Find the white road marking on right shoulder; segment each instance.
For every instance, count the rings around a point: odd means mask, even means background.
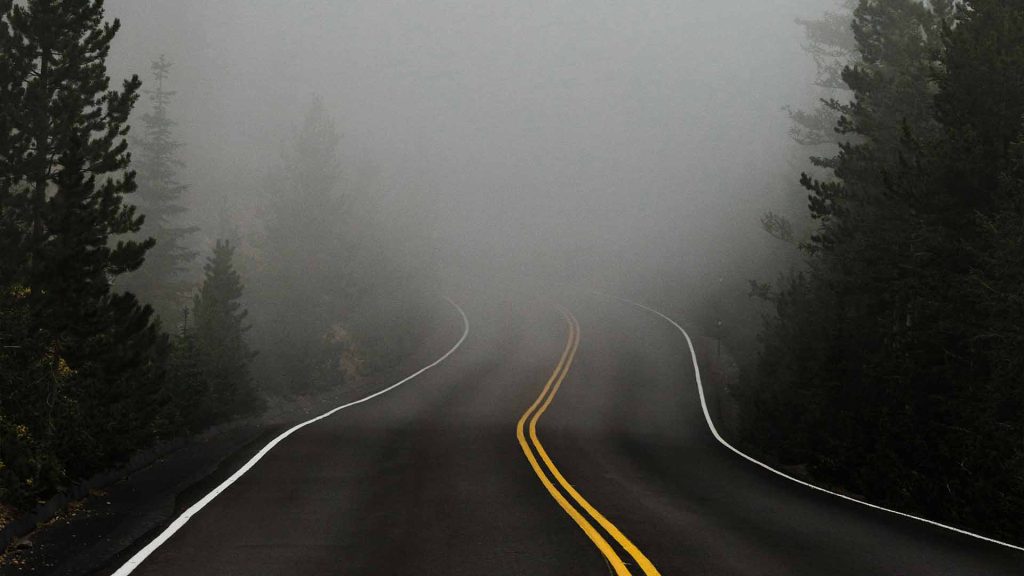
[[[319,416],[296,425],[289,429],[272,440],[230,477],[180,515],[162,532],[153,540],[140,550],[115,572],[111,576],[126,576],[130,574],[156,550],[176,533],[195,515],[258,463],[265,455],[286,438],[302,428],[326,418],[344,409],[361,404],[395,389],[441,363],[450,356],[461,346],[468,336],[470,327],[468,318],[463,310],[452,299],[444,298],[458,311],[463,323],[463,333],[454,346],[438,359],[398,382],[366,397],[337,407]]]
[[[707,424],[715,438],[724,446],[741,457],[777,475],[811,489],[815,490],[874,509],[921,522],[1004,547],[1024,552],[1024,547],[1001,541],[921,517],[890,509],[845,495],[828,490],[799,479],[778,470],[746,454],[733,446],[720,435],[711,418],[706,400],[697,358],[692,341],[688,333],[681,326],[668,316],[654,309],[639,303],[624,298],[611,296],[623,302],[657,315],[671,324],[684,336],[690,351],[703,412]]]

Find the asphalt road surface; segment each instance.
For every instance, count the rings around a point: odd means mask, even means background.
[[[701,410],[688,349],[679,331],[657,316],[607,298],[576,293],[551,300],[520,298],[460,298],[472,327],[464,344],[442,363],[396,389],[292,434],[153,552],[132,573],[139,575],[552,575],[651,574],[678,575],[1024,575],[1024,553],[814,492],[755,466],[723,448],[710,434]]]

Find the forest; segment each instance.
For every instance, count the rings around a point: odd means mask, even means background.
[[[719,163],[695,179],[703,195],[715,196],[709,182],[743,173],[748,194],[708,201],[717,212],[678,224],[661,195],[633,213],[614,203],[637,193],[609,175],[621,169],[596,147],[567,172],[594,171],[581,185],[548,166],[565,158],[546,149],[516,161],[513,144],[481,160],[484,137],[469,129],[435,137],[465,139],[466,180],[445,180],[451,165],[416,166],[398,188],[411,189],[395,223],[373,204],[386,195],[363,167],[348,164],[332,94],[309,94],[292,114],[290,135],[260,144],[280,152],[248,178],[264,188],[250,191],[252,207],[209,216],[215,191],[194,189],[178,122],[192,111],[175,106],[187,94],[175,81],[180,62],[153,45],[150,70],[112,81],[107,62],[122,26],[100,0],[0,0],[0,506],[15,516],[147,447],[262,413],[269,405],[343,388],[362,376],[394,368],[415,348],[436,294],[420,287],[535,277],[549,283],[597,284],[650,295],[692,313],[686,321],[724,342],[739,357],[739,443],[760,458],[845,494],[1014,543],[1024,542],[1024,89],[1024,0],[841,0],[793,26],[814,68],[812,84],[786,77],[778,80],[813,103],[784,112],[799,162],[781,170],[785,193],[751,200],[760,182],[779,179],[727,145],[692,145]],[[509,124],[529,125],[537,139],[564,117],[529,113],[544,94],[523,96]],[[567,181],[574,191],[608,185],[608,197],[587,201],[552,188]],[[529,173],[518,181],[502,177],[488,196],[480,183],[490,170]],[[691,240],[711,220],[726,240]],[[393,122],[413,126],[429,113],[410,114]],[[464,113],[454,105],[430,110],[440,117]],[[458,189],[459,196],[429,196],[432,189]],[[386,160],[416,162],[419,150]],[[648,123],[687,132],[658,116]],[[753,129],[735,138],[761,144]],[[690,252],[722,250],[704,261]],[[759,221],[745,216],[771,204]],[[497,89],[484,92],[488,101],[502,101]],[[571,210],[574,219],[543,218]],[[385,98],[363,95],[362,107]],[[741,88],[757,97],[755,81]]]
[[[816,152],[799,181],[807,195],[806,211],[791,220],[772,211],[762,221],[767,232],[798,247],[803,260],[773,282],[752,281],[752,293],[769,304],[756,355],[746,367],[740,392],[745,442],[780,463],[804,467],[809,476],[871,501],[1019,542],[1024,536],[1024,331],[1024,243],[1024,3],[998,0],[944,1],[887,0],[847,2],[823,18],[804,22],[809,49],[819,64],[818,84],[832,93],[813,110],[793,112],[795,139]]]
[[[104,64],[121,24],[105,19],[103,1],[0,2],[0,276],[0,503],[21,512],[93,474],[123,462],[141,448],[196,433],[218,423],[259,414],[272,401],[321,392],[397,362],[413,336],[408,328],[419,312],[383,284],[403,274],[369,259],[355,219],[368,217],[350,208],[347,196],[361,193],[356,184],[344,183],[337,152],[340,135],[319,99],[313,97],[278,166],[273,168],[257,239],[247,242],[229,221],[204,235],[214,241],[197,249],[194,212],[184,205],[188,172],[178,155],[187,144],[176,140],[172,61],[156,56],[145,82],[135,75],[113,86]]]

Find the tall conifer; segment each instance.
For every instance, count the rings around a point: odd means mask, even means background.
[[[0,147],[0,207],[4,231],[3,279],[27,311],[29,328],[22,345],[26,358],[48,359],[74,383],[51,379],[49,397],[65,397],[74,411],[62,425],[82,425],[83,434],[60,436],[60,449],[72,477],[134,447],[147,432],[148,406],[154,384],[152,351],[158,335],[150,321],[151,309],[140,306],[132,295],[112,293],[110,279],[139,267],[151,242],[125,238],[139,231],[143,219],[124,199],[136,188],[126,141],[129,117],[141,83],[134,77],[125,81],[119,90],[111,89],[105,62],[120,23],[105,21],[102,0],[31,0],[0,3]],[[60,403],[50,403],[49,421]]]
[[[181,307],[191,286],[183,276],[197,255],[185,245],[187,237],[198,229],[180,224],[181,216],[187,211],[181,204],[182,195],[187,191],[187,186],[179,182],[176,174],[182,165],[176,154],[182,144],[173,138],[174,121],[170,117],[168,110],[171,99],[176,93],[165,88],[172,64],[164,55],[152,63],[152,73],[155,87],[147,92],[152,106],[150,111],[142,116],[143,132],[135,147],[137,152],[133,157],[133,166],[138,174],[138,188],[131,202],[147,216],[140,235],[156,239],[156,245],[147,252],[145,265],[125,278],[125,282],[118,287],[134,293],[143,301],[152,305],[165,323],[177,323]]]
[[[348,289],[346,271],[341,257],[351,249],[344,246],[344,203],[338,154],[339,136],[333,121],[320,99],[316,97],[308,108],[303,123],[278,172],[273,179],[265,213],[265,234],[262,245],[265,263],[258,288],[258,298],[265,316],[261,318],[260,342],[267,353],[261,360],[266,374],[289,394],[335,383],[340,376],[337,367],[341,354],[333,340],[332,324],[339,320],[341,304]]]
[[[209,387],[205,411],[215,420],[234,415],[252,412],[260,408],[261,402],[254,389],[250,373],[250,364],[255,355],[248,346],[245,335],[249,328],[245,321],[248,313],[239,302],[244,292],[241,280],[233,264],[234,248],[229,242],[218,240],[212,254],[204,268],[205,278],[200,291],[194,298],[195,340],[198,347],[202,374]]]
[[[880,502],[1014,540],[1020,539],[1024,509],[1023,444],[1024,396],[1021,392],[1021,251],[1024,228],[1022,117],[1024,113],[1024,0],[970,0],[954,3],[948,0],[860,0],[852,22],[860,59],[841,76],[854,95],[835,128],[847,138],[836,156],[815,161],[834,174],[827,182],[803,177],[811,193],[810,210],[822,226],[809,246],[808,270],[775,296],[777,316],[768,319],[756,383],[746,395],[751,439],[766,440],[783,460],[809,463],[816,475]]]

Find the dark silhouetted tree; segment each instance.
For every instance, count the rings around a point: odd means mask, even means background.
[[[966,2],[897,0],[860,0],[852,21],[859,59],[841,75],[855,97],[840,110],[837,133],[847,136],[837,156],[815,159],[816,165],[831,172],[830,179],[802,178],[810,193],[810,211],[820,224],[819,232],[807,245],[808,269],[771,296],[777,312],[766,324],[757,376],[743,399],[751,417],[748,438],[785,461],[809,463],[819,477],[888,504],[1011,539],[1024,537],[1024,476],[1024,403],[1022,391],[1020,283],[1024,280],[1024,194],[1021,147],[1024,112],[1024,1],[971,0]]]
[[[203,359],[197,341],[196,330],[190,322],[191,318],[190,309],[183,309],[179,329],[170,342],[167,358],[167,378],[164,390],[167,409],[164,415],[166,426],[173,430],[179,431],[196,432],[211,424],[214,419],[211,413],[210,384],[203,370]]]
[[[128,121],[140,84],[137,78],[126,80],[120,90],[111,89],[105,62],[119,22],[104,22],[103,2],[96,0],[34,0],[26,3],[0,2],[0,156],[0,208],[4,231],[3,283],[8,305],[24,310],[26,330],[17,362],[44,363],[63,377],[46,379],[48,390],[36,393],[47,400],[40,419],[28,424],[35,439],[46,439],[65,464],[67,476],[76,477],[121,456],[153,434],[149,426],[158,379],[152,349],[160,336],[150,321],[151,309],[139,305],[133,295],[112,293],[111,279],[139,267],[152,242],[127,239],[140,230],[142,219],[124,198],[136,188],[126,141]],[[58,434],[54,424],[59,412],[61,429],[76,429],[75,434]]]
[[[853,29],[860,58],[841,75],[855,97],[842,107],[836,132],[847,137],[836,156],[814,160],[833,175],[829,180],[802,179],[811,193],[810,211],[820,224],[819,232],[807,245],[808,269],[775,295],[776,314],[766,324],[757,376],[746,390],[750,441],[768,448],[784,461],[809,463],[815,474],[875,500],[1015,540],[1023,537],[1024,478],[1019,474],[1024,457],[1019,323],[1024,321],[1020,308],[1022,215],[1021,122],[1024,111],[1024,2],[984,0],[962,2],[898,0],[862,0],[854,12]]]
[[[859,0],[841,0],[836,10],[827,12],[820,18],[812,20],[798,19],[797,23],[803,28],[806,41],[803,49],[814,59],[816,70],[814,85],[819,92],[818,105],[809,110],[787,109],[793,124],[790,133],[795,141],[804,146],[836,145],[843,140],[834,130],[840,114],[835,108],[842,105],[844,96],[849,94],[849,88],[842,78],[843,70],[856,60],[857,46],[851,27],[853,14]]]

